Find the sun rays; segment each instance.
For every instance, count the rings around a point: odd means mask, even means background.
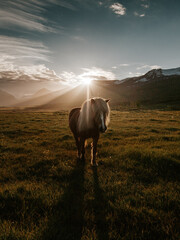
[[[83,79],[83,84],[87,85],[88,86],[92,83],[92,79],[88,78],[84,78],[86,79]]]

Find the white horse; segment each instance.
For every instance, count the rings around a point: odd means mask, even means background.
[[[93,142],[91,145],[91,163],[93,166],[97,166],[96,159],[97,145],[99,137],[100,132],[104,133],[107,129],[107,127],[110,121],[110,108],[108,102],[110,101],[102,98],[93,98],[88,100],[87,100],[83,103],[81,108],[75,108],[70,111],[69,116],[69,125],[75,139],[78,151],[78,158],[84,159],[85,149],[85,140],[89,138],[93,138]]]

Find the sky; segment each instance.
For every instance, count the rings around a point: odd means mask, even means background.
[[[80,83],[85,79],[123,79],[128,77],[139,76],[154,68],[174,68],[180,66],[180,0],[174,0],[103,0],[101,1],[89,0],[1,0],[0,19],[0,88],[8,91],[16,95],[28,94],[45,87],[54,90]]]

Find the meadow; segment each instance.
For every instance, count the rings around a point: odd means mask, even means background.
[[[90,164],[90,140],[88,143],[85,162],[76,160],[76,148],[74,140],[68,126],[68,111],[54,112],[18,112],[5,110],[0,112],[0,240],[7,240],[79,240],[105,240],[109,239],[120,240],[171,240],[180,239],[180,158],[180,111],[143,110],[127,111],[111,110],[111,121],[108,131],[100,137],[97,159],[99,166],[93,169]]]

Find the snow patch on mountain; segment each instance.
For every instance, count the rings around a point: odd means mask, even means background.
[[[142,82],[145,82],[149,80],[146,78],[142,78],[138,80],[134,83]]]
[[[180,75],[180,68],[175,68],[173,69],[162,69],[162,74],[165,76],[178,75]]]
[[[124,82],[130,78],[125,78],[127,79],[119,80],[117,80],[113,83],[117,85],[118,85]]]
[[[158,77],[162,76],[162,70],[160,69],[154,69],[150,71],[145,74],[146,76],[151,78]]]

